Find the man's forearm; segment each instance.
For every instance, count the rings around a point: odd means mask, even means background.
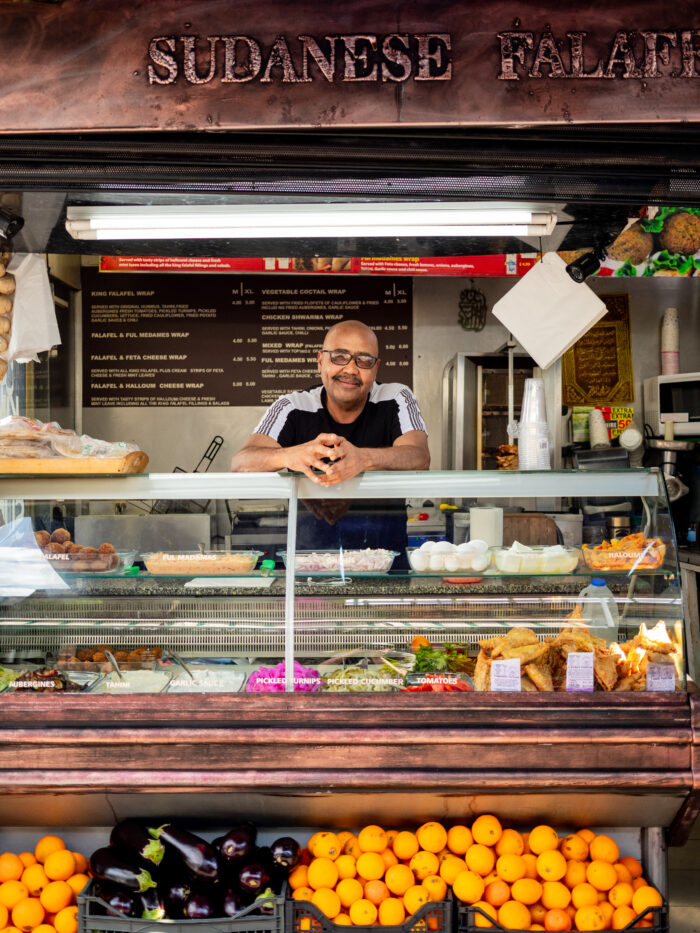
[[[240,450],[232,459],[231,472],[275,472],[285,468],[285,448],[264,446],[249,446]]]
[[[366,448],[362,450],[365,470],[379,471],[384,470],[428,470],[430,463],[430,456],[424,447],[407,444],[388,448]]]

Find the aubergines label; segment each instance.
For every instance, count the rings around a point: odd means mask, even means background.
[[[209,35],[191,34],[155,36],[149,40],[147,78],[150,85],[191,84],[284,84],[380,82],[386,83],[451,81],[454,71],[452,34],[446,32],[423,33],[358,34],[278,36],[268,43],[248,35]],[[530,79],[613,80],[672,78],[691,79],[700,77],[700,29],[656,30],[618,30],[604,45],[582,29],[555,33],[548,26],[540,32],[516,28],[494,34],[501,68],[492,76],[504,82]],[[459,64],[467,70],[468,60]]]

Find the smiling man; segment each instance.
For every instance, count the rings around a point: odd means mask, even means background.
[[[322,384],[311,389],[282,396],[271,405],[244,446],[233,458],[231,468],[233,472],[275,471],[285,468],[303,473],[320,485],[332,485],[370,470],[427,470],[430,463],[426,428],[414,395],[408,387],[399,383],[378,384],[376,378],[380,360],[378,342],[373,330],[360,321],[344,321],[333,326],[326,335],[322,349],[318,353],[318,366]]]

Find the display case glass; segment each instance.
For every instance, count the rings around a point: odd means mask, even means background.
[[[108,477],[5,477],[0,480],[4,525],[0,530],[0,684],[8,694],[49,690],[119,695],[132,693],[381,692],[649,692],[685,690],[684,632],[675,539],[661,472],[628,470],[611,472],[483,472],[371,473],[329,488],[294,474],[174,474]]]

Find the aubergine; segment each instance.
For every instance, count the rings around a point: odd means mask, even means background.
[[[210,919],[214,917],[220,916],[220,909],[217,909],[216,901],[212,897],[202,893],[192,893],[186,901],[184,905],[183,912],[186,919]]]
[[[256,895],[270,882],[270,876],[264,864],[263,860],[258,858],[244,864],[238,873],[238,885],[243,893],[250,893]]]
[[[148,861],[157,866],[161,863],[165,850],[162,842],[151,837],[147,830],[145,825],[133,819],[126,819],[116,824],[111,832],[110,845],[134,849],[142,860]]]
[[[159,893],[157,888],[154,887],[143,892],[138,896],[141,908],[140,915],[141,919],[150,920],[163,920],[166,916],[166,912],[164,903]]]
[[[95,893],[103,901],[108,905],[107,915],[116,916],[137,917],[137,904],[134,895],[129,891],[124,888],[110,885],[100,884]]]
[[[179,855],[183,863],[196,879],[203,881],[217,881],[219,877],[220,867],[216,850],[208,843],[200,837],[172,824],[164,824],[160,827],[149,828],[148,832],[153,838],[161,841],[166,847],[175,850]]]
[[[300,844],[292,837],[280,837],[270,845],[270,849],[273,861],[276,865],[281,867],[290,871],[297,866],[301,859],[302,855],[302,849]]]
[[[224,916],[229,917],[234,917],[249,904],[249,899],[244,897],[241,892],[232,888],[230,888],[225,891],[222,901],[222,907]]]
[[[114,846],[107,846],[97,850],[91,855],[89,864],[92,875],[99,880],[108,882],[140,893],[156,885],[149,872],[138,863],[138,859],[133,850]]]
[[[184,915],[184,906],[192,891],[190,883],[186,881],[174,881],[163,888],[163,898],[167,916],[173,919],[181,919]]]
[[[233,827],[223,838],[219,846],[219,850],[223,858],[228,861],[239,861],[251,855],[256,845],[257,829],[253,823],[247,822]]]
[[[271,916],[275,914],[277,901],[275,892],[269,887],[266,890],[258,894],[255,899],[256,908],[258,913],[267,916]]]

